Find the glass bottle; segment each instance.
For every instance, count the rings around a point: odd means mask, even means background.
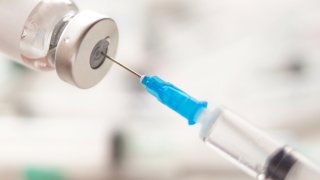
[[[8,1],[0,1],[0,51],[18,62],[31,68],[43,71],[56,70],[61,79],[80,88],[89,88],[97,84],[104,76],[108,71],[111,65],[110,61],[105,61],[105,57],[101,53],[105,53],[111,56],[115,56],[118,42],[118,31],[115,22],[111,19],[103,15],[90,11],[80,11],[73,1],[69,0],[12,0]]]

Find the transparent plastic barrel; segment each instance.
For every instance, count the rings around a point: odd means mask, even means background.
[[[205,143],[220,153],[243,170],[253,177],[260,180],[299,180],[306,179],[302,176],[308,177],[307,180],[315,180],[320,179],[319,170],[309,162],[283,144],[276,141],[270,136],[246,121],[236,114],[229,110],[222,107],[211,111],[205,111],[200,117],[199,121],[202,125],[201,136]]]
[[[266,174],[266,166],[270,155],[282,148],[282,145],[276,142],[254,126],[250,124],[231,111],[224,108],[219,108],[213,111],[208,111],[202,121],[203,125],[201,136],[206,144],[218,151],[225,157],[230,160],[241,168],[250,175],[259,179],[264,179]]]

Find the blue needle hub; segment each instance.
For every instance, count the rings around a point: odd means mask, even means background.
[[[164,81],[158,77],[156,76],[143,76],[141,82],[142,84],[150,94],[157,98],[160,102],[176,112],[181,115],[188,120],[189,124],[189,125],[193,125],[197,123],[197,121],[198,117],[203,110],[207,108],[208,104],[207,102],[203,101],[199,101],[189,95],[183,91],[176,87],[170,83]]]

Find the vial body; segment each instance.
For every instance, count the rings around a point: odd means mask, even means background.
[[[54,53],[56,46],[51,44],[56,41],[55,36],[58,30],[59,26],[63,26],[62,22],[66,21],[78,12],[78,8],[72,1],[68,0],[13,0],[9,1],[0,1],[0,10],[1,14],[0,23],[2,27],[0,31],[0,51],[15,60],[27,66],[41,70],[50,70],[54,69]],[[17,12],[12,13],[13,11]]]
[[[76,6],[72,1],[68,0],[43,0],[45,1],[40,1],[32,11],[27,20],[25,24],[21,35],[20,48],[21,58],[22,62],[34,68],[42,70],[51,70],[55,68],[55,51],[59,39],[63,30],[66,26],[71,18],[77,14],[78,10]]]
[[[46,71],[55,69],[60,78],[70,84],[83,89],[91,88],[101,81],[110,69],[112,62],[106,61],[102,53],[111,57],[115,56],[118,45],[118,29],[116,24],[111,18],[93,11],[79,11],[78,7],[70,0],[11,0],[9,1],[0,1],[0,52],[1,52],[24,65],[39,70]]]

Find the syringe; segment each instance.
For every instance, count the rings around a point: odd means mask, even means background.
[[[202,127],[200,135],[202,139],[205,143],[228,159],[254,178],[261,180],[320,180],[320,169],[315,165],[305,158],[285,145],[278,142],[231,111],[223,107],[218,107],[208,110],[208,103],[204,101],[198,101],[170,83],[164,81],[156,76],[143,76],[120,63],[109,56],[104,56],[132,73],[140,79],[142,84],[150,94],[157,98],[160,102],[173,110],[188,120],[189,125],[200,124]]]

